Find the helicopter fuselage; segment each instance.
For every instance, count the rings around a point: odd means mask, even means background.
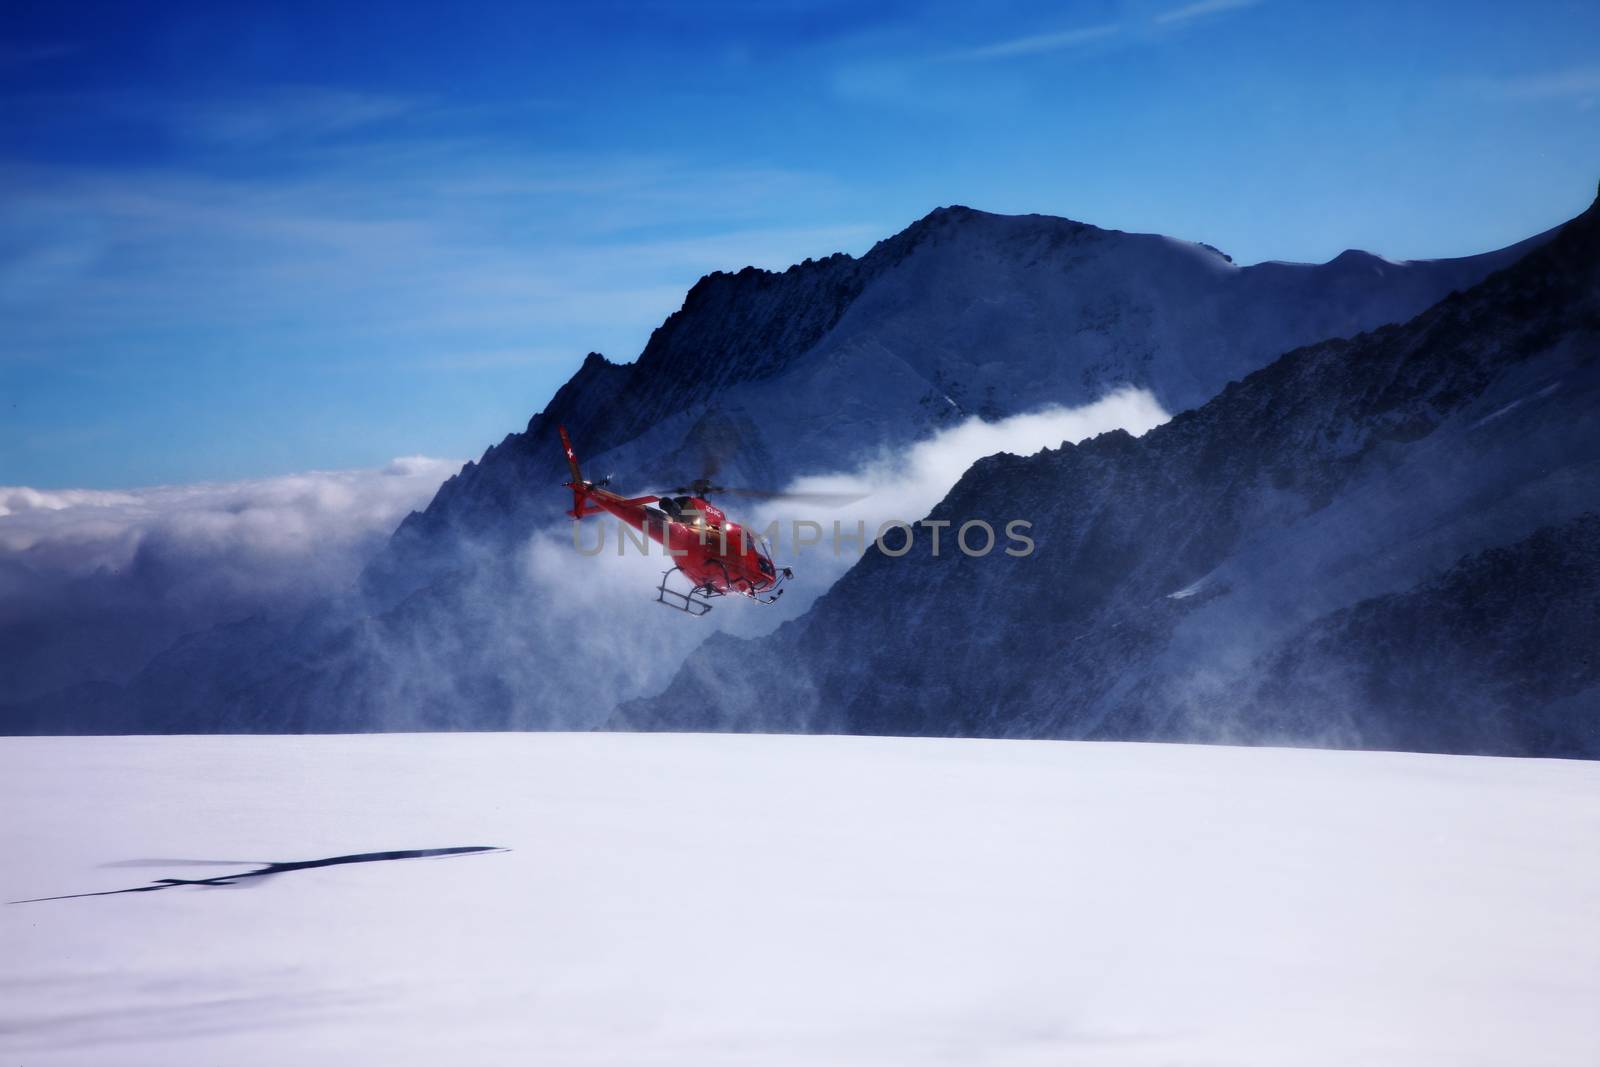
[[[726,517],[720,508],[697,496],[628,498],[589,483],[565,483],[575,494],[573,517],[607,512],[662,545],[668,557],[696,588],[719,594],[737,594],[756,599],[777,586],[781,576],[760,536]]]
[[[572,478],[563,485],[574,494],[570,516],[577,521],[588,515],[608,513],[660,544],[674,565],[665,572],[657,589],[657,601],[693,616],[702,616],[711,610],[710,599],[735,593],[762,604],[774,604],[783,591],[778,587],[793,576],[790,568],[776,568],[764,539],[727,518],[723,512],[705,499],[703,489],[690,495],[625,497],[583,478],[579,462],[564,426],[557,428]],[[691,583],[687,592],[669,585],[673,575],[681,573]]]

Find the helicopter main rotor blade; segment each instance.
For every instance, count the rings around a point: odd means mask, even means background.
[[[870,494],[864,493],[813,491],[781,491],[746,488],[723,488],[715,490],[725,495],[754,499],[816,504],[820,506],[845,506],[865,499]]]
[[[714,493],[720,493],[725,491],[722,487],[714,486],[704,479],[698,479],[690,484],[676,487],[666,490],[664,494],[691,495],[704,497]]]
[[[864,499],[871,494],[856,492],[807,491],[789,491],[712,485],[705,479],[698,479],[691,483],[666,490],[660,495],[689,495],[704,498],[716,495],[739,497],[749,499],[783,501],[805,503],[828,507],[846,506]]]

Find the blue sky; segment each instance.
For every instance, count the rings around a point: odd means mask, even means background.
[[[1207,240],[1243,261],[1324,259],[1351,245],[1398,257],[1456,256],[1508,244],[1582,211],[1600,179],[1600,5],[1182,0],[1064,3],[766,3],[408,4],[12,3],[0,13],[0,485],[124,487],[378,464],[400,454],[469,457],[526,422],[591,349],[629,360],[701,273],[864,249],[940,204],[1064,215],[1096,224]]]

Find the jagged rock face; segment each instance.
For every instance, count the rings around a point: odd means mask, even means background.
[[[713,638],[672,683],[673,700],[626,704],[613,722],[629,727],[1314,743],[1491,752],[1600,756],[1600,690],[1595,659],[1600,578],[1593,515],[1600,493],[1600,211],[1592,207],[1545,247],[1404,325],[1294,351],[1139,440],[1118,432],[1028,458],[994,456],[974,466],[930,517],[948,520],[1030,518],[1037,549],[1030,557],[931,555],[926,537],[901,559],[871,551],[806,616],[760,642]],[[723,662],[772,662],[759,683],[727,676]]]
[[[723,481],[778,485],[801,473],[842,469],[882,448],[899,448],[967,414],[998,418],[1056,404],[1085,404],[1124,384],[1151,388],[1169,411],[1187,410],[1289,348],[1402,320],[1520,256],[1544,236],[1495,253],[1455,260],[1395,263],[1354,251],[1321,265],[1267,263],[1241,269],[1213,248],[1158,236],[1127,234],[1045,216],[998,216],[963,208],[940,209],[857,259],[841,254],[776,273],[752,269],[704,278],[652,337],[636,364],[616,365],[593,353],[523,433],[511,435],[445,484],[427,509],[408,518],[365,577],[379,604],[391,603],[459,567],[463,540],[503,546],[560,517],[564,471],[554,440],[557,423],[567,424],[589,468],[641,488],[681,482],[699,474],[709,451],[726,455]]]

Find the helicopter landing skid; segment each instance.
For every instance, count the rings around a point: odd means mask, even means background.
[[[710,597],[725,595],[709,586],[695,586],[686,593],[670,587],[668,583],[673,573],[682,573],[679,567],[673,567],[663,573],[662,581],[658,586],[657,602],[674,610],[678,610],[694,617],[702,617],[712,610],[713,605],[708,602]]]
[[[769,596],[762,596],[751,594],[751,598],[764,605],[771,605],[777,603],[784,591],[781,587],[784,582],[793,578],[793,570],[785,566],[778,573],[777,580],[771,588],[773,590]]]

